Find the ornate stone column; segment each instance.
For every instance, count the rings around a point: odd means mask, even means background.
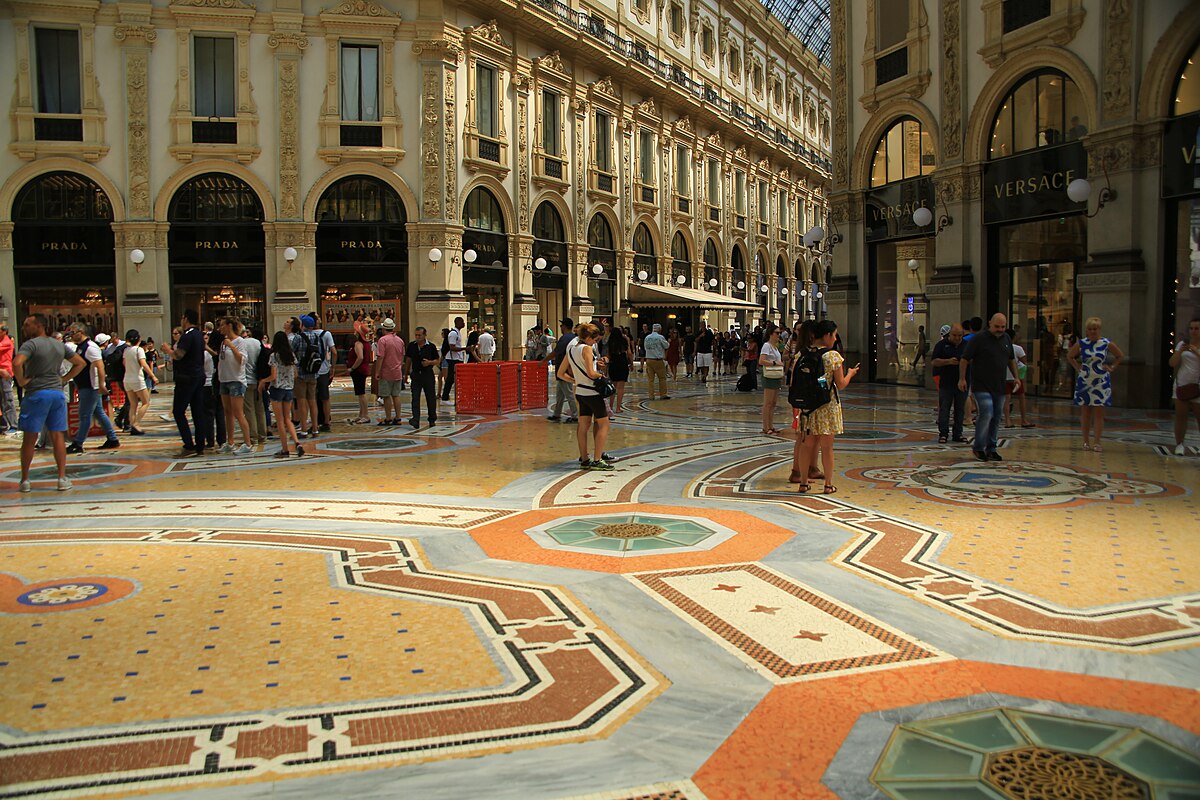
[[[589,294],[587,279],[587,263],[588,249],[586,245],[587,175],[584,156],[588,145],[585,135],[585,123],[589,105],[585,93],[581,92],[571,99],[574,162],[573,201],[575,213],[574,227],[575,241],[570,247],[570,265],[567,285],[571,296],[572,317],[577,319],[594,314],[594,306]]]
[[[12,327],[14,322],[19,325],[21,321],[17,319],[13,246],[13,238],[14,222],[0,222],[0,321],[10,324],[10,333],[16,332],[16,328]]]

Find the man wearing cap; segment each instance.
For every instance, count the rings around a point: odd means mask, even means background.
[[[959,365],[963,350],[963,329],[961,324],[943,325],[944,336],[934,346],[930,362],[934,370],[934,376],[938,386],[938,415],[939,443],[947,443],[950,433],[950,414],[953,409],[953,441],[960,443],[967,441],[963,435],[963,427],[967,396],[967,392],[958,387]]]
[[[378,425],[399,425],[402,419],[401,398],[403,387],[406,350],[404,341],[395,333],[396,323],[390,318],[386,318],[381,325],[381,334],[377,340],[372,377],[378,386],[377,396],[384,402],[384,417]]]
[[[570,413],[565,421],[569,423],[578,421],[573,382],[557,378],[555,403],[548,419],[552,421],[559,421],[561,417],[561,412],[564,401],[568,404]],[[543,367],[552,361],[555,369],[556,377],[558,368],[566,358],[567,348],[576,338],[572,318],[564,318],[559,321],[562,326],[562,333],[559,338],[552,353],[543,360]]]
[[[107,440],[97,449],[115,449],[121,447],[115,427],[103,409],[103,397],[109,394],[100,346],[107,343],[109,337],[103,333],[97,336],[104,341],[93,340],[89,335],[89,328],[85,323],[77,322],[71,326],[72,338],[76,345],[75,352],[84,359],[87,367],[75,376],[78,401],[78,426],[71,444],[66,448],[67,453],[84,453],[83,445],[89,434],[93,417],[99,421]]]
[[[330,392],[332,377],[332,367],[336,362],[336,343],[332,333],[323,328],[322,317],[314,311],[309,315],[314,321],[314,333],[320,338],[324,348],[325,356],[317,376],[315,404],[319,423],[318,429],[322,432],[329,432],[332,419],[332,410]]]
[[[461,317],[455,317],[454,326],[448,333],[447,342],[446,364],[447,368],[443,386],[442,400],[448,402],[450,398],[450,392],[454,385],[456,367],[465,361],[467,354],[463,342],[462,331],[465,327],[465,320]]]
[[[652,327],[651,333],[645,337],[644,343],[645,351],[645,370],[648,381],[648,400],[655,400],[655,382],[657,378],[662,399],[671,399],[667,393],[665,356],[668,345],[667,339],[661,335],[662,325],[655,322]]]

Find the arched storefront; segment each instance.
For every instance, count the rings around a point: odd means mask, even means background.
[[[82,321],[106,333],[117,329],[113,213],[110,199],[96,183],[81,175],[69,172],[54,172],[38,176],[21,188],[14,201],[13,256],[19,321],[32,312],[47,315],[52,330],[63,330],[76,321]],[[14,336],[17,328],[10,326]]]
[[[178,321],[184,309],[191,308],[199,311],[201,322],[215,321],[224,316],[233,316],[252,328],[265,324],[265,290],[264,281],[265,247],[262,206],[258,196],[249,185],[234,176],[222,173],[207,173],[192,178],[174,193],[168,209],[168,251],[172,306],[170,322]]]
[[[616,286],[617,262],[614,237],[609,223],[602,214],[597,213],[593,216],[587,232],[588,256],[588,293],[593,302],[596,316],[612,317],[616,310]],[[595,269],[596,264],[603,268],[598,274]]]
[[[677,231],[673,237],[671,246],[672,266],[672,273],[671,286],[689,287],[691,283],[691,263],[688,245],[682,233]]]
[[[533,217],[532,230],[535,239],[533,247],[533,290],[539,306],[539,325],[556,327],[567,311],[567,285],[569,260],[565,229],[561,216],[552,203],[545,201],[538,206]]]
[[[781,254],[777,259],[775,285],[774,289],[775,305],[772,316],[780,326],[789,327],[790,323],[791,309],[790,311],[787,267],[784,259]]]
[[[932,276],[935,262],[935,194],[931,176],[937,165],[931,134],[917,118],[907,115],[892,122],[876,143],[869,173],[870,188],[864,199],[864,236],[867,247],[870,305],[875,315],[869,324],[870,378],[875,381],[923,386],[924,363],[919,371],[913,366],[922,327],[930,331],[928,299],[924,291]],[[931,221],[922,227],[913,218],[918,209],[927,209]]]
[[[716,243],[712,238],[708,238],[705,243],[704,252],[704,288],[712,292],[720,293],[719,257]]]
[[[806,285],[804,265],[803,259],[798,258],[795,263],[794,268],[794,290],[791,297],[791,304],[794,312],[800,319],[804,319],[806,315],[805,301],[806,299]]]
[[[639,223],[633,236],[634,264],[633,268],[634,276],[639,282],[657,282],[657,263],[652,235],[645,223]]]
[[[366,176],[350,176],[337,181],[325,190],[316,206],[316,262],[319,308],[326,329],[332,331],[340,345],[349,345],[353,337],[353,320],[360,313],[378,325],[388,317],[396,321],[397,330],[408,336],[408,240],[405,207],[396,191],[380,179]]]
[[[993,118],[988,156],[983,172],[983,215],[987,233],[986,284],[988,288],[987,308],[1005,311],[1016,342],[1026,349],[1029,368],[1026,383],[1030,392],[1050,396],[1071,396],[1075,375],[1065,355],[1081,327],[1075,273],[1088,257],[1086,203],[1073,203],[1065,191],[1072,179],[1087,177],[1087,157],[1081,139],[1088,131],[1087,113],[1080,90],[1069,76],[1057,69],[1042,69],[1022,76],[1003,99]]]
[[[510,259],[506,224],[501,206],[491,191],[483,187],[475,187],[468,196],[463,209],[464,232],[463,237],[464,262],[463,267],[463,292],[469,304],[467,319],[468,325],[476,324],[496,332],[498,354],[507,352],[506,324],[508,311]]]

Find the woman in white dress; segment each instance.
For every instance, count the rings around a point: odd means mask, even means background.
[[[1185,455],[1187,451],[1184,443],[1187,431],[1189,413],[1194,417],[1200,427],[1200,396],[1191,396],[1200,383],[1200,318],[1190,320],[1188,328],[1188,338],[1178,343],[1168,363],[1175,372],[1175,380],[1172,392],[1175,406],[1174,429],[1175,446],[1174,455]]]
[[[153,383],[154,376],[146,358],[146,352],[140,345],[141,341],[139,332],[135,330],[128,330],[125,337],[126,345],[123,356],[125,370],[123,384],[130,405],[129,420],[132,435],[144,435],[144,431],[140,426],[142,420],[149,408],[150,394],[147,378]]]

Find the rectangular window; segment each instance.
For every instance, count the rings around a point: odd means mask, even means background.
[[[378,103],[378,47],[371,45],[343,44],[341,48],[342,119],[347,121],[374,122],[379,121]]]
[[[713,207],[718,207],[721,205],[720,184],[720,172],[719,161],[715,159],[709,159],[707,166],[708,204]]]
[[[789,207],[790,199],[787,193],[781,191],[779,195],[779,227],[785,229],[789,229]]]
[[[38,29],[35,33],[38,111],[47,114],[81,114],[81,80],[78,30]]]
[[[798,202],[797,215],[797,231],[803,234],[807,232],[808,228],[805,201],[801,198]]]
[[[494,139],[498,137],[497,113],[496,71],[493,67],[477,62],[476,69],[476,125],[480,134]]]
[[[710,59],[713,58],[715,50],[713,32],[711,27],[705,25],[702,29],[701,39],[702,47],[702,51],[705,57]]]
[[[1021,0],[1017,2],[1010,0],[1004,0],[1002,11],[1002,33],[1008,33],[1049,16],[1051,12],[1051,0]]]
[[[690,153],[687,147],[679,144],[676,151],[676,194],[686,196],[690,196],[690,174],[691,168],[690,157]]]
[[[909,0],[884,0],[876,3],[876,52],[881,52],[905,40],[908,36],[909,22]]]
[[[553,92],[544,90],[542,94],[542,148],[545,155],[560,156],[560,139],[559,135],[560,121],[560,100],[559,95]]]
[[[679,37],[684,36],[683,27],[683,7],[677,4],[672,4],[670,10],[670,27],[672,35]]]
[[[193,41],[194,49],[194,72],[195,116],[207,118],[235,118],[236,81],[234,40],[229,37],[196,36]]]
[[[738,215],[746,215],[746,210],[747,197],[746,174],[744,171],[738,170],[735,174],[735,210]]]
[[[654,165],[654,142],[652,130],[642,128],[639,133],[639,166],[641,183],[647,185],[653,185],[655,176]]]
[[[769,217],[769,191],[768,184],[764,181],[758,182],[758,208],[759,218],[761,222],[766,222]]]
[[[612,173],[612,118],[608,113],[597,112],[595,116],[596,129],[595,134],[595,160],[596,170],[607,173]]]

